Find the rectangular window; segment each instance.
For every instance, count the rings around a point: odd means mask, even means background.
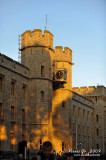
[[[88,122],[89,120],[89,112],[88,110],[87,117]]]
[[[89,146],[90,146],[88,141],[87,145],[87,149],[89,152]]]
[[[4,82],[4,75],[0,74],[0,92],[4,91],[3,90]]]
[[[11,106],[11,121],[14,121],[15,119],[15,110],[14,106]]]
[[[98,150],[99,150],[99,144],[96,145]]]
[[[78,108],[78,118],[82,117],[81,116],[81,110],[82,109]]]
[[[13,150],[14,148],[14,133],[10,133],[10,149]]]
[[[1,102],[0,104],[0,118],[4,117],[3,116],[3,107]]]
[[[22,133],[25,133],[26,131],[26,124],[22,124]]]
[[[76,108],[74,104],[73,109],[73,115],[75,119],[76,116]]]
[[[99,122],[99,115],[96,115],[96,122]]]
[[[22,122],[25,123],[25,109],[22,109]]]
[[[26,90],[27,86],[24,84],[23,83],[22,92],[22,98],[25,99],[26,97]]]
[[[94,121],[93,114],[92,112],[91,117],[92,123]]]
[[[15,96],[13,95],[15,95],[15,90],[16,82],[17,81],[13,80],[11,82],[11,95]]]
[[[44,74],[44,66],[41,66],[41,75],[43,78]]]
[[[85,109],[83,109],[83,120],[85,120]]]
[[[66,101],[64,99],[62,102],[62,107],[63,109],[66,108]]]
[[[22,134],[22,141],[26,141],[26,135],[24,134]]]
[[[0,119],[0,132],[3,126],[3,120]]]
[[[43,143],[41,138],[40,140],[40,150],[44,149],[43,148]]]
[[[2,92],[3,84],[3,78],[0,74],[0,92]]]
[[[65,142],[62,142],[62,151],[66,150],[65,149]]]
[[[99,129],[97,127],[96,131],[98,137],[99,135]]]
[[[92,126],[92,136],[94,136],[94,128]]]

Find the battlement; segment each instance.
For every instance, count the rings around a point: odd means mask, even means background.
[[[62,46],[56,46],[55,48],[55,52],[59,52],[58,53],[60,52],[65,54],[70,53],[68,54],[72,55],[72,50],[70,48],[66,47],[64,47],[64,51]]]
[[[42,34],[42,30],[40,29],[34,29],[33,31],[29,30],[25,31],[21,36],[21,49],[23,49],[27,47],[34,46],[45,46],[51,48],[53,48],[53,34],[48,31],[49,30],[44,30],[44,35]]]
[[[64,51],[62,46],[56,46],[54,50],[53,56],[54,54],[53,58],[54,56],[54,60],[61,61],[67,61],[71,63],[72,63],[72,50],[70,48],[66,47],[65,46]]]
[[[105,87],[100,85],[100,86],[95,87],[95,86],[81,87],[73,87],[73,89],[72,90],[77,93],[83,95],[105,95],[106,97],[106,88]]]

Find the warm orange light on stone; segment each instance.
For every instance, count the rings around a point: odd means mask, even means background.
[[[7,140],[6,128],[7,127],[3,126],[1,128],[1,140]]]

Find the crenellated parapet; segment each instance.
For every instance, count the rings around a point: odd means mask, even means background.
[[[96,87],[95,86],[81,87],[73,87],[72,90],[77,93],[83,95],[87,96],[85,95],[92,95],[90,96],[94,95],[92,96],[97,95],[95,96],[104,95],[106,96],[106,88],[103,86],[100,85]]]
[[[66,47],[65,46],[64,51],[62,46],[56,46],[54,50],[53,56],[54,62],[56,60],[62,62],[62,61],[66,62],[64,61],[71,63],[72,63],[72,50],[70,48]]]
[[[42,34],[42,30],[40,29],[34,29],[33,31],[29,30],[25,31],[21,36],[21,50],[27,47],[38,46],[44,46],[48,47],[52,49],[53,47],[53,34],[48,31],[49,30],[44,30],[44,35]]]

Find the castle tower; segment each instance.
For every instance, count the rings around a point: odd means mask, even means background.
[[[70,135],[70,129],[69,125],[70,115],[70,100],[72,97],[72,93],[70,92],[72,88],[72,64],[73,66],[72,59],[72,50],[67,47],[64,48],[60,46],[56,46],[54,51],[53,54],[53,66],[54,76],[54,87],[52,103],[52,116],[53,122],[52,120],[53,128],[53,136],[52,138],[55,145],[55,149],[59,152],[59,150],[64,151],[62,150],[68,149],[72,149],[72,135]]]
[[[72,88],[72,64],[73,66],[72,59],[72,50],[70,48],[66,47],[65,46],[64,51],[62,46],[56,46],[53,54],[54,71],[54,80],[60,82],[64,82],[64,89],[66,89],[71,90]]]
[[[50,118],[52,106],[52,69],[51,58],[53,47],[53,36],[50,32],[46,30],[44,31],[44,35],[42,35],[42,30],[38,29],[36,29],[32,31],[34,32],[28,31],[27,31],[22,34],[21,41],[21,60],[22,64],[28,67],[30,71],[29,76],[29,96],[29,102],[28,111],[30,116],[29,117],[29,134],[27,135],[31,135],[28,137],[30,144],[30,148],[37,149],[39,150],[39,144],[41,140],[43,141],[48,140],[49,134],[49,128]]]
[[[69,118],[70,114],[69,101],[71,94],[70,92],[72,88],[72,50],[67,47],[63,48],[60,46],[58,46],[53,49],[53,35],[49,31],[45,30],[42,36],[42,30],[37,29],[32,31],[27,31],[22,34],[21,41],[21,60],[22,64],[28,67],[30,71],[29,72],[29,94],[30,92],[29,99],[28,112],[30,113],[29,120],[29,131],[28,135],[30,135],[28,138],[31,145],[33,149],[40,149],[35,147],[39,145],[40,139],[44,141],[49,139],[53,144],[55,150],[58,151],[62,150],[62,145],[65,144],[68,150],[72,144],[71,141],[69,143],[70,136],[69,131]],[[64,143],[68,142],[67,144]]]

